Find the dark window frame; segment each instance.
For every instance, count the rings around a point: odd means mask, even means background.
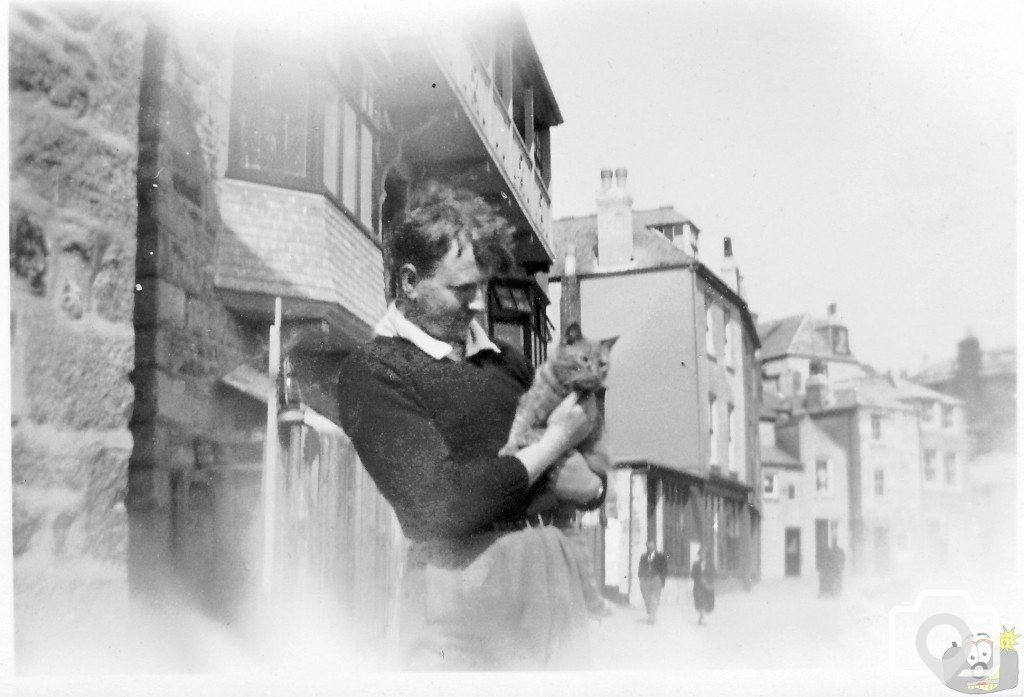
[[[870,423],[872,439],[874,441],[882,440],[883,417],[879,414],[870,414]]]
[[[379,182],[381,141],[386,128],[386,117],[379,97],[380,89],[370,70],[353,55],[343,63],[349,74],[341,75],[323,63],[272,51],[243,43],[236,48],[230,104],[227,178],[322,195],[376,244],[381,244],[380,197]],[[248,167],[243,161],[243,118],[259,109],[258,95],[253,89],[254,78],[251,72],[264,66],[275,67],[302,75],[307,87],[305,157],[306,171],[303,177],[275,170]],[[328,95],[333,90],[337,94],[340,104],[348,104],[356,114],[357,129],[354,146],[356,155],[356,190],[353,209],[344,204],[342,186],[344,133],[339,136],[338,158],[339,192],[335,195],[324,183],[324,152],[326,107]],[[364,183],[362,173],[362,127],[368,128],[373,137],[370,173],[370,226],[363,221],[361,208]],[[367,92],[372,103],[371,108],[366,97]],[[339,111],[339,124],[344,120]]]
[[[528,361],[536,368],[546,361],[548,354],[547,349],[553,327],[547,316],[547,308],[551,303],[534,279],[528,278],[505,276],[497,276],[490,279],[487,290],[488,318],[488,334],[493,338],[495,334],[495,325],[499,323],[519,326],[523,333],[523,352]],[[523,305],[524,301],[529,304],[529,311]],[[501,292],[507,290],[508,294]]]

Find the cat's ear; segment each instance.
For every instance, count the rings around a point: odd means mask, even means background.
[[[582,339],[582,333],[579,324],[574,322],[567,327],[563,334],[561,343],[567,345],[571,345],[576,343]]]
[[[615,336],[601,340],[600,345],[603,352],[608,353],[617,341],[619,337]]]

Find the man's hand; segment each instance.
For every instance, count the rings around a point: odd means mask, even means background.
[[[572,451],[563,462],[554,466],[551,471],[550,476],[551,487],[558,499],[580,504],[585,504],[593,500],[599,494],[602,484],[601,478],[591,470],[583,456],[576,451]]]

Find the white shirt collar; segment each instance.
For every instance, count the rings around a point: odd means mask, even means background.
[[[387,311],[374,328],[374,335],[385,337],[399,337],[407,340],[436,360],[447,358],[454,360],[451,355],[453,350],[452,345],[431,336],[406,318],[393,301],[388,307]],[[468,358],[484,350],[489,350],[500,353],[500,349],[491,341],[483,327],[474,319],[470,323],[467,333],[465,358]]]

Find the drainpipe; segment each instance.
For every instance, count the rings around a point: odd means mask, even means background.
[[[631,467],[628,469],[629,483],[629,508],[627,554],[627,592],[626,590],[627,603],[631,594],[632,586],[633,563],[632,556],[632,545],[633,537],[632,533],[633,527],[633,510],[634,500],[633,471]]]
[[[699,345],[696,328],[697,324],[697,314],[696,295],[697,291],[696,276],[697,272],[696,265],[691,263],[687,267],[691,274],[693,333],[694,354],[695,362],[694,368],[695,374],[695,400],[697,411],[697,448],[699,461],[703,475],[702,482],[706,485],[707,477],[707,472],[703,466],[705,455],[703,444],[703,432],[701,426],[702,404],[700,385],[700,366],[701,358],[699,352]],[[704,536],[709,527],[705,502],[705,488],[702,483],[701,491],[702,499],[700,508],[701,522],[701,545],[705,546]]]
[[[849,545],[852,570],[862,570],[864,561],[861,557],[861,544],[863,531],[861,521],[862,500],[860,487],[862,478],[859,450],[855,453],[854,448],[855,442],[854,431],[857,427],[858,410],[854,409],[848,413],[848,461],[847,465],[848,471],[849,495],[850,536]]]

